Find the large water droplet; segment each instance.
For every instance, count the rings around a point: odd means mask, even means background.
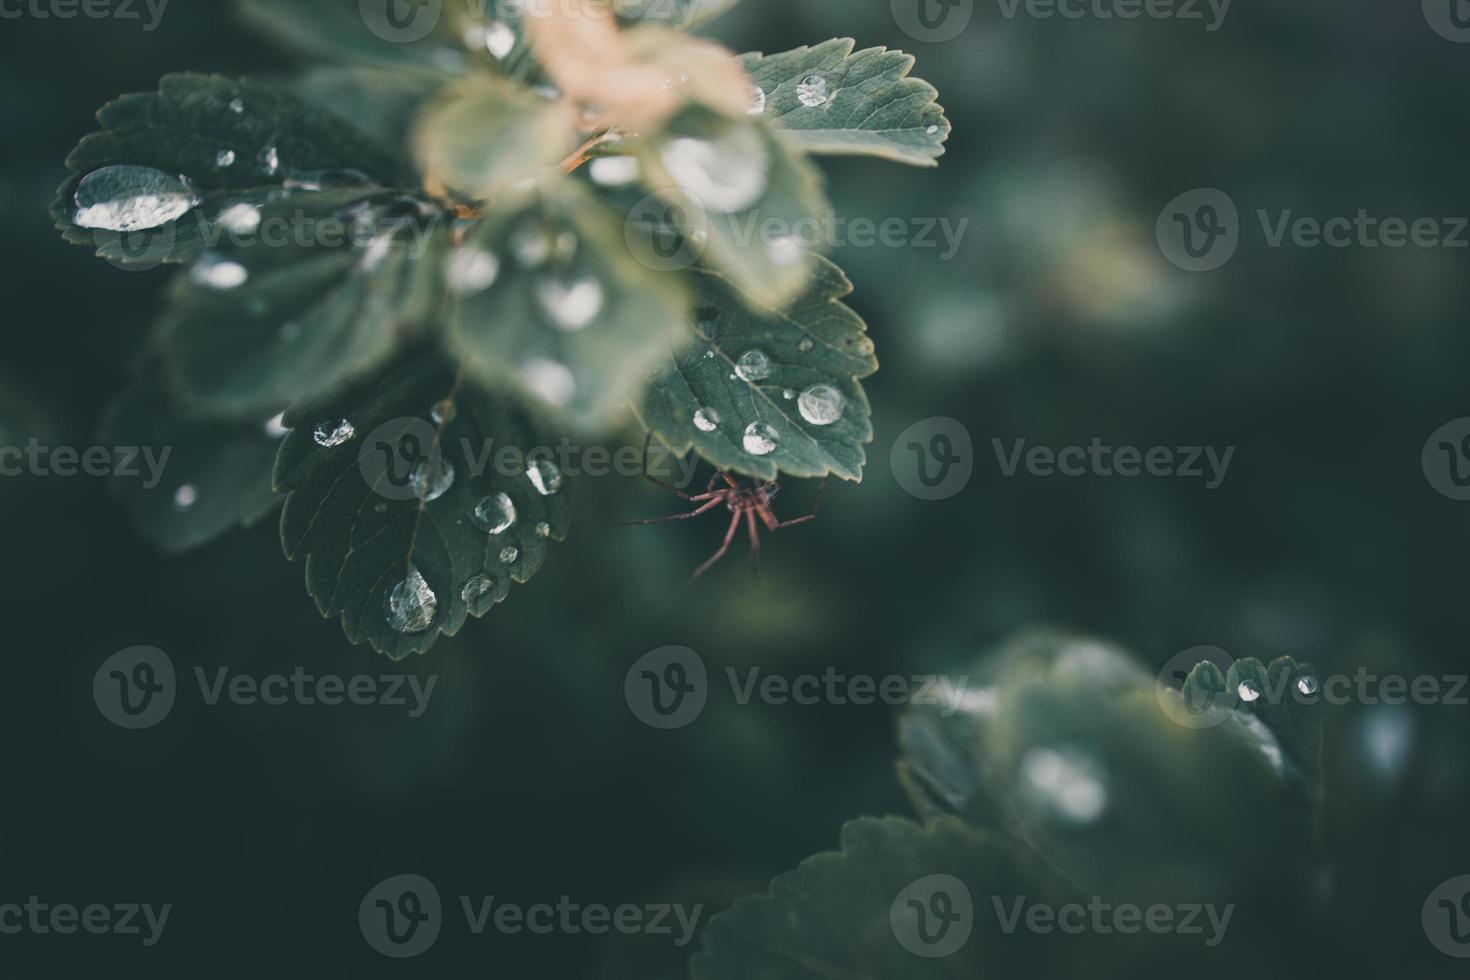
[[[177,219],[197,206],[202,199],[192,191],[187,181],[152,168],[122,165],[105,167],[88,174],[79,182],[74,197],[77,208],[73,216],[73,223],[80,227],[121,232],[131,232],[155,228]]]
[[[260,213],[256,207],[243,203],[239,203],[230,206],[220,213],[217,220],[221,227],[231,234],[246,235],[255,232],[259,227],[262,221]]]
[[[1092,758],[1076,751],[1036,748],[1026,752],[1021,765],[1021,777],[1028,796],[1045,806],[1058,818],[1073,824],[1091,824],[1102,816],[1108,806],[1108,793],[1100,767]]]
[[[759,134],[750,126],[730,130],[715,140],[679,138],[670,141],[662,148],[661,157],[670,175],[680,188],[693,196],[704,208],[725,213],[743,211],[756,203],[766,191],[768,184],[769,156]]]
[[[278,148],[273,145],[269,145],[260,151],[258,158],[259,169],[263,175],[273,177],[280,171],[280,158]]]
[[[1313,675],[1304,675],[1297,679],[1297,689],[1303,695],[1313,695],[1320,689],[1320,683],[1318,678]]]
[[[432,625],[438,606],[437,597],[417,568],[410,566],[406,579],[393,586],[388,595],[387,622],[395,631],[406,634],[424,632]]]
[[[757,382],[765,380],[770,377],[772,371],[769,357],[762,350],[754,349],[744,353],[739,359],[736,366],[736,372],[739,378],[748,382]]]
[[[750,424],[745,430],[742,441],[745,451],[755,456],[767,456],[775,452],[779,441],[779,433],[771,426],[762,422],[756,422]]]
[[[631,156],[609,156],[594,159],[589,166],[589,176],[594,183],[607,187],[619,187],[629,185],[638,179],[640,171],[638,160]]]
[[[178,487],[173,498],[173,505],[176,510],[182,512],[191,509],[198,501],[198,489],[194,485],[186,484]]]
[[[552,250],[552,242],[541,223],[533,219],[527,219],[512,235],[510,244],[512,253],[520,266],[524,268],[534,268],[544,263],[550,258]]]
[[[561,489],[563,478],[558,468],[548,460],[540,457],[529,462],[527,469],[527,475],[534,488],[543,496],[550,496],[556,494]]]
[[[477,575],[469,580],[461,591],[461,598],[466,604],[471,614],[477,616],[483,616],[495,604],[496,594],[495,582],[487,576]]]
[[[411,485],[418,499],[425,503],[432,502],[439,499],[452,487],[455,477],[454,467],[449,461],[441,457],[432,457],[417,464],[410,474]]]
[[[510,497],[504,493],[500,493],[483,499],[475,506],[474,515],[475,522],[490,534],[500,534],[512,527],[517,519],[516,509]]]
[[[323,422],[315,427],[313,435],[315,443],[324,448],[333,448],[343,445],[352,439],[356,433],[355,428],[351,422],[345,419]]]
[[[1239,683],[1237,690],[1237,694],[1240,700],[1247,702],[1255,702],[1261,695],[1261,690],[1252,680],[1244,680]]]
[[[189,277],[191,282],[206,288],[223,291],[234,289],[244,284],[249,278],[248,270],[240,263],[207,252],[199,258],[190,269]]]
[[[797,96],[799,101],[803,106],[813,108],[822,106],[829,101],[829,87],[826,78],[819,74],[812,74],[803,79],[797,86]]]
[[[466,246],[455,251],[450,257],[446,265],[446,277],[451,290],[459,295],[469,295],[481,292],[493,285],[499,275],[500,263],[493,253],[471,246]]]
[[[823,426],[832,425],[841,419],[846,399],[841,392],[831,385],[819,384],[809,388],[801,394],[798,404],[799,410],[803,418],[812,425]]]
[[[720,421],[720,414],[714,408],[699,408],[693,416],[693,423],[700,431],[708,433],[716,431]]]
[[[767,97],[764,89],[753,81],[749,88],[749,99],[746,111],[748,115],[754,116],[763,114],[767,105]]]
[[[592,275],[582,275],[569,278],[547,275],[538,279],[536,285],[536,295],[541,308],[554,325],[568,332],[584,329],[596,320],[604,307],[606,296],[601,282]]]
[[[576,381],[572,372],[565,364],[546,358],[532,358],[523,365],[520,372],[521,383],[532,393],[553,406],[563,407],[570,403],[576,393]]]

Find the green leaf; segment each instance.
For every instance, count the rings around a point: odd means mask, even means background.
[[[489,385],[512,387],[567,413],[579,426],[607,428],[637,393],[670,344],[687,334],[687,298],[677,277],[654,271],[634,260],[625,241],[623,222],[577,182],[559,179],[532,192],[501,200],[448,260],[451,285],[460,294],[449,320],[449,341],[473,375]]]
[[[433,73],[346,66],[315,69],[295,80],[294,89],[304,98],[348,122],[373,139],[382,152],[392,154],[402,169],[408,172],[414,166],[411,136],[422,108],[445,83],[444,77]]]
[[[854,52],[855,41],[841,37],[818,45],[767,56],[756,53],[741,56],[745,68],[765,95],[765,114],[801,147],[812,153],[870,155],[921,166],[934,166],[952,129],[937,101],[938,93],[929,83],[908,76],[915,58],[902,52],[879,47]]]
[[[853,289],[841,270],[824,258],[815,257],[816,277],[795,301],[781,309],[760,307],[725,275],[701,268],[690,271],[695,287],[697,337],[672,353],[636,408],[641,421],[677,454],[694,448],[714,466],[764,480],[775,480],[780,472],[799,478],[833,475],[860,481],[866,457],[863,446],[872,440],[869,402],[859,380],[876,372],[877,362],[862,319],[841,301]]]
[[[450,85],[426,111],[416,136],[417,156],[430,187],[444,186],[473,200],[488,199],[560,162],[577,148],[576,132],[567,105],[542,98],[528,90],[492,76],[483,76]]]
[[[820,226],[820,217],[828,208],[818,171],[764,122],[747,119],[735,119],[695,106],[680,113],[669,125],[666,134],[656,142],[643,141],[636,147],[647,186],[668,205],[667,214],[694,254],[727,273],[753,305],[777,307],[799,294],[815,272],[814,256],[807,251],[803,237]]]
[[[284,88],[251,81],[193,74],[164,76],[156,93],[124,95],[97,113],[104,130],[86,136],[66,159],[71,175],[62,185],[50,211],[67,241],[93,246],[101,257],[129,266],[189,261],[219,236],[218,214],[239,201],[259,203],[283,187],[338,184],[410,186],[416,181],[363,132]]]
[[[1181,701],[1190,701],[1216,713],[1241,738],[1249,741],[1313,787],[1320,789],[1323,704],[1320,691],[1321,679],[1313,666],[1288,657],[1277,658],[1268,666],[1257,659],[1247,657],[1232,663],[1227,674],[1208,660],[1197,665],[1186,678],[1180,693]]]
[[[454,368],[433,355],[405,362],[320,403],[287,415],[292,431],[281,448],[276,471],[277,490],[289,493],[281,523],[284,550],[291,560],[306,559],[306,586],[325,616],[340,616],[346,634],[354,643],[366,642],[395,661],[428,650],[440,634],[456,635],[470,616],[481,616],[506,597],[513,582],[527,582],[543,564],[550,540],[563,540],[569,528],[570,502],[556,467],[536,453],[551,442],[515,404],[463,383]],[[515,522],[493,534],[511,512],[497,498],[503,493],[513,509]]]
[[[112,403],[102,426],[102,445],[139,450],[135,474],[114,474],[109,481],[110,490],[123,502],[140,532],[155,546],[171,554],[196,548],[238,526],[251,526],[273,511],[281,501],[272,490],[272,470],[284,431],[279,419],[223,422],[192,418],[172,401],[156,364],[148,366],[128,389]]]
[[[1013,844],[950,819],[923,826],[894,818],[856,820],[843,827],[841,852],[816,855],[773,881],[768,895],[740,900],[731,910],[715,917],[705,930],[703,948],[690,962],[692,980],[924,980],[928,978],[1002,978],[1047,975],[1077,976],[1070,971],[1044,974],[1036,971],[1067,937],[1037,935],[1023,928],[1006,936],[992,907],[992,895],[1008,904],[1018,895],[1040,904],[1067,894],[1064,887]],[[927,959],[904,944],[926,950],[914,929],[920,907],[927,910],[942,892],[949,915],[960,916],[941,932],[939,942],[965,940],[957,950],[936,946]],[[932,930],[941,923],[933,919],[924,924]]]
[[[262,206],[244,229],[199,258],[188,274],[180,277],[155,337],[178,390],[192,408],[213,416],[257,420],[328,392],[385,361],[402,343],[419,335],[439,312],[445,294],[441,260],[448,242],[448,223],[437,207],[417,197],[384,191],[340,190],[298,193]]]

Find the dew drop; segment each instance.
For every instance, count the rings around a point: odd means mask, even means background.
[[[232,167],[236,160],[236,153],[232,150],[222,150],[216,156],[216,165],[221,168]]]
[[[574,375],[566,365],[547,358],[532,358],[523,365],[520,372],[520,379],[523,386],[535,395],[553,406],[563,407],[570,403],[576,393],[576,383]]]
[[[788,388],[783,390],[783,398],[788,401],[796,398],[796,393],[794,389]]]
[[[756,422],[749,425],[746,429],[743,436],[743,444],[745,451],[755,456],[767,456],[775,452],[779,439],[779,435],[773,427],[763,422]]]
[[[931,125],[927,127],[926,132],[927,134],[932,135],[939,133],[939,125]]]
[[[387,620],[390,627],[402,634],[425,632],[432,624],[439,604],[437,597],[417,568],[410,566],[406,579],[393,586],[389,593],[388,600]]]
[[[639,164],[636,158],[631,156],[608,156],[594,159],[589,166],[589,176],[594,183],[607,187],[619,187],[629,185],[638,179],[640,172]]]
[[[551,525],[547,522],[538,522],[535,528],[535,532],[537,536],[544,539],[550,537],[552,532]]]
[[[181,512],[186,511],[194,507],[198,500],[198,489],[194,485],[186,484],[177,488],[173,498],[173,505],[176,510]]]
[[[483,575],[478,575],[468,580],[461,593],[461,598],[466,604],[471,614],[475,616],[482,616],[495,604],[495,582],[490,578]]]
[[[1021,775],[1027,795],[1050,810],[1054,815],[1066,822],[1079,825],[1091,824],[1100,818],[1107,809],[1108,793],[1100,767],[1093,759],[1075,751],[1037,748],[1026,752],[1021,765]]]
[[[1298,679],[1296,685],[1299,692],[1303,695],[1313,695],[1320,689],[1320,683],[1318,678],[1312,675],[1304,675]]]
[[[798,404],[801,415],[808,423],[818,426],[826,426],[834,424],[842,417],[845,401],[843,394],[833,386],[826,384],[818,384],[807,389],[801,394]]]
[[[262,220],[258,209],[251,205],[243,203],[238,203],[227,208],[218,215],[218,223],[229,233],[239,235],[246,235],[255,232],[259,227]]]
[[[762,87],[752,82],[749,89],[749,99],[747,109],[747,115],[755,116],[763,114],[767,105],[767,95]]]
[[[236,98],[230,102],[228,107],[231,112],[238,115],[243,113],[245,108],[243,100]]]
[[[155,228],[180,218],[199,204],[201,199],[192,190],[187,181],[152,168],[122,165],[105,167],[87,174],[79,183],[73,198],[77,207],[72,222],[80,227],[121,232],[131,232]]]
[[[259,168],[262,174],[272,177],[278,174],[280,167],[280,160],[278,148],[273,145],[269,145],[260,152],[258,159]]]
[[[798,349],[804,353],[810,353],[815,347],[815,342],[809,337],[808,337],[799,342]]]
[[[290,431],[284,423],[284,413],[281,413],[267,421],[264,425],[264,430],[267,436],[273,439],[278,439],[283,437]]]
[[[523,268],[534,268],[544,263],[551,257],[552,243],[540,223],[534,220],[528,220],[513,233],[510,244],[512,252],[518,264]]]
[[[538,458],[529,462],[527,470],[527,476],[538,493],[543,496],[550,496],[556,494],[561,489],[563,477],[557,467],[547,459]]]
[[[675,138],[664,145],[660,156],[670,176],[681,189],[695,197],[705,208],[724,213],[742,212],[755,204],[768,189],[769,155],[759,134],[751,126],[731,130],[715,140]]]
[[[517,513],[513,501],[504,493],[499,493],[493,496],[486,497],[477,504],[474,511],[474,520],[483,529],[492,534],[501,534],[513,526],[517,518]]]
[[[205,254],[199,258],[191,268],[189,275],[190,281],[197,285],[214,290],[225,291],[237,288],[245,283],[249,277],[247,269],[240,263],[211,254]]]
[[[716,431],[721,419],[719,414],[714,408],[699,408],[693,416],[693,423],[700,431],[708,433]]]
[[[410,473],[410,482],[417,498],[425,504],[439,499],[452,487],[455,477],[454,467],[449,461],[440,457],[432,457],[417,464]]]
[[[351,422],[345,419],[334,421],[322,422],[315,427],[313,435],[315,443],[324,448],[334,448],[345,444],[355,436],[356,431]]]
[[[1238,685],[1237,694],[1240,700],[1247,702],[1254,702],[1260,697],[1261,691],[1255,683],[1249,680],[1244,680]]]
[[[431,417],[435,424],[441,426],[453,421],[457,414],[457,407],[453,399],[445,399],[436,403],[431,409]]]
[[[799,101],[803,106],[813,108],[822,106],[829,101],[829,87],[826,78],[819,74],[807,75],[797,87],[797,96]]]
[[[493,253],[471,246],[466,246],[455,251],[450,257],[446,265],[446,277],[451,290],[461,296],[479,293],[493,285],[499,275],[500,263]]]
[[[508,546],[501,551],[499,557],[502,564],[512,564],[519,558],[520,554],[519,549],[513,546]]]
[[[739,359],[736,366],[736,373],[740,379],[749,382],[757,382],[765,380],[770,377],[772,371],[769,357],[762,350],[754,349],[744,353]]]
[[[547,275],[540,278],[536,284],[536,296],[543,311],[555,326],[565,331],[572,332],[584,329],[595,321],[603,309],[606,297],[601,282],[593,276],[585,275],[568,278]]]

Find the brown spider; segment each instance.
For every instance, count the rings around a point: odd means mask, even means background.
[[[746,525],[750,539],[752,563],[758,566],[760,545],[759,532],[760,524],[772,532],[807,523],[817,517],[826,483],[825,478],[820,485],[811,514],[783,522],[774,513],[772,504],[780,489],[778,482],[754,483],[744,487],[725,471],[717,470],[702,494],[690,494],[650,474],[648,468],[648,454],[652,436],[650,432],[645,440],[643,452],[643,476],[650,482],[697,506],[692,511],[650,520],[623,522],[629,526],[648,526],[695,518],[714,510],[723,504],[731,514],[730,522],[721,545],[714,555],[696,570],[688,581],[693,582],[707,572],[727,554],[742,522]]]

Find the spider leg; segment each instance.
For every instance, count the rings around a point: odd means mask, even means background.
[[[623,522],[615,522],[615,526],[645,526],[661,524],[690,519],[703,515],[718,506],[722,501],[721,496],[703,501],[699,507],[692,511],[661,518],[646,520]],[[696,502],[703,499],[705,495],[687,498]]]
[[[694,572],[690,579],[690,582],[698,579],[723,558],[728,551],[740,524],[741,518],[741,513],[737,511],[733,515],[728,529],[722,544],[715,554]]]
[[[750,541],[750,562],[755,573],[758,577],[760,573],[760,545],[759,530],[756,520],[756,514],[754,510],[747,510],[745,514]]]
[[[781,523],[774,529],[778,530],[799,525],[815,520],[819,512],[827,480],[825,477],[819,486],[817,497],[812,510],[810,514]]]
[[[671,484],[652,476],[649,470],[649,452],[653,436],[652,430],[646,433],[642,456],[642,474],[644,479],[663,489],[669,490],[685,500],[695,502],[699,499],[678,488]]]

